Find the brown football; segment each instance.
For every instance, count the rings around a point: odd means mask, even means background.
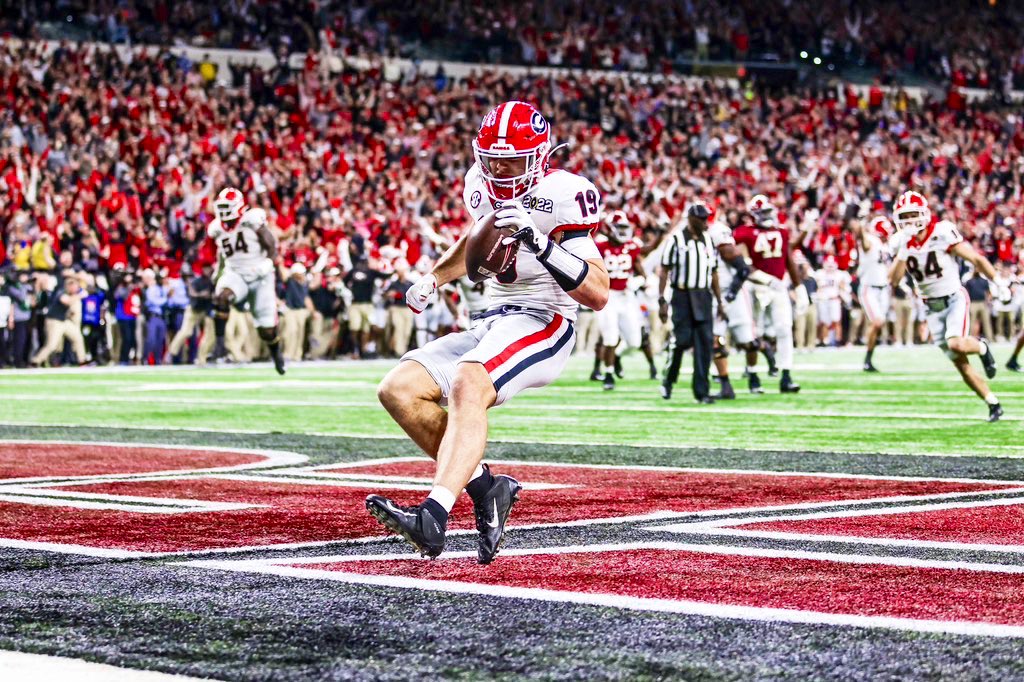
[[[468,277],[474,282],[480,282],[498,275],[512,266],[516,258],[519,245],[518,240],[505,246],[500,241],[509,234],[509,230],[499,230],[494,227],[495,213],[492,212],[477,222],[468,234],[465,249],[465,258]]]

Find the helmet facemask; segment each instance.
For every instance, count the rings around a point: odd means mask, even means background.
[[[473,144],[474,154],[484,180],[488,195],[492,200],[505,201],[519,199],[528,194],[543,176],[551,144],[545,141],[536,147],[527,151],[517,150],[511,145],[493,145],[485,150],[480,148],[474,139]],[[522,172],[512,176],[504,177],[496,175],[493,164],[497,160],[508,161],[521,159],[525,161]]]
[[[929,209],[916,206],[907,206],[896,211],[894,217],[894,221],[898,229],[911,235],[915,235],[927,228],[931,220],[931,214]]]

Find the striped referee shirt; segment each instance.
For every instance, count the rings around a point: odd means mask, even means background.
[[[685,227],[672,234],[664,250],[661,263],[667,270],[669,283],[675,289],[685,290],[696,289],[710,289],[712,282],[712,274],[717,264],[717,256],[709,234],[706,230],[699,238],[693,237]]]

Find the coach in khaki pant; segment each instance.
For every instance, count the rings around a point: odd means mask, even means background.
[[[414,325],[414,313],[405,303],[406,294],[413,283],[408,277],[409,269],[407,262],[403,260],[398,260],[395,265],[395,275],[385,290],[385,300],[387,308],[387,317],[385,337],[388,349],[393,355],[400,358],[405,354],[408,348]]]
[[[300,263],[296,263],[291,266],[289,278],[285,285],[285,308],[283,329],[284,349],[284,357],[288,360],[297,361],[302,359],[305,337],[306,325],[313,308],[309,295],[308,285],[306,281],[306,268]]]
[[[84,341],[80,328],[82,295],[80,282],[76,274],[70,274],[63,280],[63,291],[54,290],[54,298],[49,304],[45,322],[46,332],[46,343],[31,360],[35,366],[46,362],[53,353],[63,348],[65,340],[71,343],[78,363],[84,363],[86,356]]]

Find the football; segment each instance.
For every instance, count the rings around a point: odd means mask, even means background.
[[[496,276],[511,267],[516,258],[520,242],[515,241],[510,244],[502,244],[502,239],[509,234],[507,230],[499,230],[494,227],[496,213],[492,212],[477,222],[468,234],[465,250],[465,258],[468,277],[474,282],[480,282]]]

